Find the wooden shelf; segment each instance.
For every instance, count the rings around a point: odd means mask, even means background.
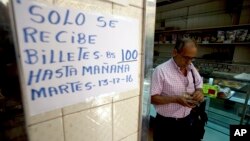
[[[197,43],[200,45],[250,45],[250,42],[244,42],[240,43],[206,43],[208,44],[201,43]]]
[[[240,24],[242,25],[237,25],[221,26],[216,27],[200,28],[189,29],[177,30],[163,31],[159,31],[155,32],[156,34],[161,33],[165,33],[180,32],[192,32],[197,31],[212,30],[217,30],[230,29],[230,30],[234,29],[245,28],[249,28],[250,26],[250,24]]]

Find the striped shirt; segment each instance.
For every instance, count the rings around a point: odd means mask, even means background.
[[[202,88],[202,84],[203,84],[201,76],[199,74],[192,63],[188,66],[187,71],[187,76],[184,76],[175,62],[173,58],[171,58],[171,59],[157,67],[156,68],[152,76],[151,91],[151,95],[160,95],[165,96],[182,95],[186,92],[191,94],[195,91],[191,69],[193,70],[195,80],[196,88]],[[158,105],[154,105],[157,113],[161,115],[166,117],[181,118],[185,117],[190,114],[191,108],[183,106],[177,103],[168,103],[170,104]]]

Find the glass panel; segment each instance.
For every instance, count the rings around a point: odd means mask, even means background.
[[[218,91],[216,98],[215,96],[214,98],[212,94],[208,95],[210,102],[208,103],[208,107],[207,111],[209,119],[209,121],[213,124],[208,124],[208,127],[223,133],[229,135],[229,129],[230,125],[245,124],[249,124],[249,106],[246,106],[245,102],[246,102],[248,87],[248,82],[246,81],[242,81],[238,80],[231,76],[227,73],[217,73],[213,72],[210,76],[205,76],[204,79],[204,84],[207,84],[213,80],[213,86],[218,86],[217,92]],[[247,105],[249,105],[250,101],[248,101]]]
[[[0,0],[0,57],[0,140],[3,141],[27,141],[24,119],[24,115],[22,102],[20,90],[19,80],[17,67],[13,39],[11,33],[11,29],[8,5],[9,5],[9,0]]]
[[[144,141],[148,141],[150,137],[148,136],[150,127],[149,128],[150,118],[150,100],[151,102],[150,95],[150,89],[151,79],[151,75],[153,71],[153,59],[154,35],[155,19],[155,15],[156,1],[154,0],[146,0],[145,3],[144,22],[144,27],[143,29],[145,32],[143,39],[144,37],[144,52],[145,56],[144,67],[144,78],[143,85],[142,104],[142,121],[141,140]]]

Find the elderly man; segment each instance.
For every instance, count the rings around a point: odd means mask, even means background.
[[[193,107],[198,103],[202,102],[204,98],[202,92],[202,86],[203,82],[199,74],[192,63],[193,60],[196,56],[197,52],[197,48],[196,43],[192,40],[187,38],[177,41],[177,42],[173,51],[173,58],[158,66],[155,70],[152,77],[151,94],[151,103],[154,104],[157,114],[155,121],[155,124],[153,128],[153,133],[154,141],[185,141],[193,141],[193,136],[191,130],[191,123],[190,112]]]

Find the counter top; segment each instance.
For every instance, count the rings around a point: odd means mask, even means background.
[[[249,80],[243,79],[245,80],[241,79],[235,78],[236,75],[239,75],[239,73],[232,73],[222,72],[214,71],[213,73],[208,76],[211,77],[220,78],[224,79],[233,80],[237,81],[250,83],[250,78]]]
[[[228,99],[231,101],[232,101],[243,104],[245,103],[246,95],[246,93],[244,93],[236,92],[233,96]],[[250,105],[250,100],[248,100],[248,105]]]

